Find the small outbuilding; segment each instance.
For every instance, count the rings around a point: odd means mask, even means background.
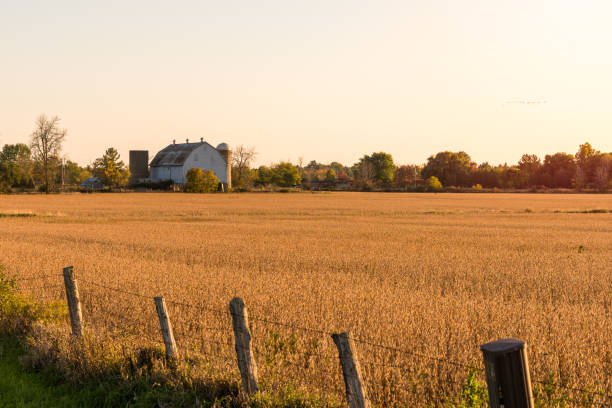
[[[174,142],[170,145],[158,152],[150,163],[150,178],[152,182],[161,182],[169,180],[176,184],[186,184],[186,173],[192,168],[196,167],[205,170],[211,170],[227,188],[231,188],[231,148],[225,143],[219,144],[216,148],[201,139],[200,142],[192,143],[187,139],[186,143],[182,143],[178,144]]]
[[[90,177],[85,180],[81,183],[80,187],[84,189],[103,189],[105,186],[101,180],[97,177]]]

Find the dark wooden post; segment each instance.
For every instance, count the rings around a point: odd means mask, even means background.
[[[235,348],[238,364],[241,374],[243,389],[247,395],[253,394],[259,392],[258,384],[257,365],[251,347],[251,334],[248,325],[248,314],[243,299],[236,297],[229,303],[230,312],[232,316],[235,339]]]
[[[74,276],[73,266],[63,268],[63,274],[70,317],[72,333],[74,336],[81,337],[83,329],[82,314],[79,294],[78,290],[77,281]]]
[[[167,358],[170,360],[178,358],[179,354],[173,334],[172,326],[170,321],[165,302],[163,297],[155,297],[154,300],[160,323],[161,330],[163,339],[165,345],[166,353]]]
[[[511,338],[507,338],[482,345],[481,350],[483,354],[490,404],[490,408],[530,408],[534,407],[526,347],[524,342]]]
[[[360,365],[356,353],[355,345],[348,332],[337,334],[332,335],[333,340],[337,347],[342,368],[346,391],[346,395],[349,408],[370,408],[371,404],[367,396],[366,389],[363,380]]]

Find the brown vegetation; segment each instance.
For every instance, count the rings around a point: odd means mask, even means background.
[[[498,338],[515,337],[526,341],[536,390],[551,375],[565,387],[609,391],[612,387],[612,239],[611,201],[606,195],[466,195],[334,193],[330,194],[253,194],[231,195],[135,194],[28,196],[10,196],[0,199],[0,213],[45,214],[45,217],[0,217],[0,264],[5,264],[7,272],[23,277],[58,274],[42,281],[21,281],[22,288],[36,296],[61,297],[61,286],[43,291],[38,286],[61,284],[61,267],[74,265],[82,293],[84,319],[91,336],[110,339],[108,353],[121,354],[123,349],[161,340],[152,296],[166,296],[179,348],[197,354],[208,370],[238,381],[228,303],[233,296],[243,296],[249,309],[260,372],[266,389],[278,391],[290,385],[342,398],[342,381],[335,346],[327,332],[350,330],[355,336],[371,398],[378,406],[415,406],[448,404],[461,392],[468,366],[482,367],[479,345]],[[105,289],[101,285],[141,295],[137,296]],[[370,343],[392,346],[403,351],[381,348]],[[316,328],[319,332],[290,327]],[[189,307],[171,301],[200,306]]]

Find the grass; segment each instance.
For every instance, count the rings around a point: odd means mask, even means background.
[[[452,406],[466,389],[466,366],[480,367],[473,379],[483,382],[480,344],[500,338],[515,337],[527,342],[532,379],[557,378],[550,402],[560,398],[565,387],[611,390],[612,328],[612,268],[609,214],[589,216],[571,211],[587,211],[610,206],[606,195],[502,194],[388,194],[332,193],[328,194],[233,194],[221,195],[147,194],[10,196],[0,202],[0,213],[24,207],[40,214],[63,212],[63,217],[3,218],[0,222],[0,260],[10,272],[22,277],[59,274],[63,266],[74,265],[82,295],[84,320],[98,347],[92,347],[87,365],[64,357],[64,372],[96,374],[111,362],[157,344],[160,335],[152,296],[165,295],[179,348],[185,357],[192,381],[220,377],[235,385],[238,381],[228,303],[236,295],[244,298],[249,312],[262,387],[273,401],[310,401],[341,401],[344,386],[337,360],[337,351],[328,333],[349,330],[358,338],[390,346],[401,352],[361,343],[356,344],[371,398],[376,406]],[[61,276],[22,282],[19,288],[37,298],[62,299]],[[44,335],[33,339],[33,346],[44,348]],[[135,296],[102,288],[97,283],[139,295]],[[321,331],[299,330],[293,326],[317,329]],[[188,308],[170,300],[197,306]]]

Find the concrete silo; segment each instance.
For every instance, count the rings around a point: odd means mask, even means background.
[[[230,189],[232,185],[231,180],[232,158],[232,153],[230,148],[227,143],[221,143],[215,148],[222,156],[226,162],[227,168],[226,170],[227,174],[227,188]]]

